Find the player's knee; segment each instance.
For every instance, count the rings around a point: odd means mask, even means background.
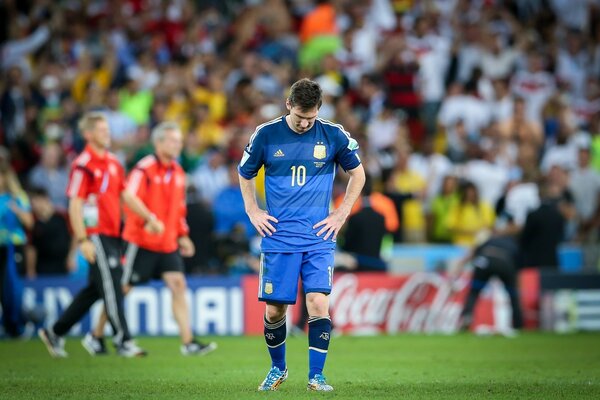
[[[267,305],[266,309],[265,314],[266,319],[270,322],[275,322],[280,320],[285,316],[287,307],[284,306],[286,305]]]
[[[166,283],[169,288],[173,294],[174,295],[184,295],[185,291],[187,287],[185,279],[182,274],[182,276],[177,276],[166,279]]]
[[[327,296],[321,293],[308,293],[306,300],[306,305],[310,316],[327,316],[329,313],[329,304]]]

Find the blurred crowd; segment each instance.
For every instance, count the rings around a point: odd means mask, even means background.
[[[0,3],[0,242],[27,245],[28,265],[23,272],[30,276],[74,268],[68,227],[63,221],[67,203],[65,192],[69,162],[83,148],[77,121],[83,112],[99,109],[107,114],[112,132],[112,149],[128,168],[151,151],[149,132],[159,121],[176,121],[185,133],[185,148],[180,161],[189,177],[189,223],[198,254],[188,262],[189,272],[221,273],[252,262],[248,255],[257,250],[255,232],[246,215],[238,185],[236,165],[255,126],[284,114],[286,90],[300,76],[318,80],[325,92],[320,117],[340,123],[361,144],[361,158],[369,175],[369,192],[359,202],[353,223],[353,238],[340,238],[340,247],[353,254],[368,238],[356,237],[362,222],[398,243],[477,243],[480,236],[490,232],[522,232],[522,245],[529,250],[527,264],[533,266],[557,266],[556,251],[548,251],[564,241],[579,243],[586,256],[585,265],[597,269],[600,225],[600,0],[5,0]],[[9,214],[31,210],[34,222],[23,227],[26,235],[10,236]],[[354,220],[365,209],[376,210],[363,220]],[[338,194],[345,184],[343,175],[338,178]]]

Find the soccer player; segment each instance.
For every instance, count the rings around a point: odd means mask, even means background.
[[[182,134],[177,124],[172,122],[163,122],[153,129],[151,138],[156,152],[147,156],[137,163],[128,177],[126,191],[140,198],[144,204],[159,220],[164,222],[164,232],[156,234],[145,231],[145,221],[127,208],[123,238],[127,243],[122,281],[125,295],[135,285],[145,282],[153,278],[162,278],[171,292],[173,314],[178,325],[182,344],[180,350],[183,355],[204,355],[216,349],[216,343],[203,344],[194,339],[190,324],[188,307],[185,295],[186,291],[186,283],[182,256],[190,257],[194,255],[195,247],[188,235],[189,230],[186,221],[185,174],[177,161],[182,149]],[[106,320],[106,307],[93,334],[86,335],[82,343],[91,355],[102,354],[106,352],[102,337]]]
[[[122,272],[120,261],[121,245],[120,247],[121,200],[147,223],[146,229],[153,232],[161,232],[164,226],[144,205],[139,199],[124,189],[124,171],[116,157],[107,150],[110,145],[110,132],[106,117],[102,113],[92,112],[83,116],[78,125],[86,141],[86,146],[80,155],[72,163],[67,193],[69,200],[68,212],[74,235],[83,256],[90,264],[89,279],[88,285],[79,292],[68,307],[52,327],[39,329],[38,334],[53,357],[66,357],[63,336],[85,315],[97,299],[103,299],[115,335],[113,339],[119,354],[126,357],[142,356],[146,354],[131,338],[124,315],[123,294],[120,283]]]
[[[290,113],[258,126],[246,147],[238,169],[246,211],[252,223],[262,237],[258,300],[266,302],[266,311],[264,319],[264,334],[273,365],[258,390],[275,390],[288,376],[285,353],[287,305],[295,303],[299,276],[301,277],[309,313],[308,331],[309,359],[308,390],[333,391],[322,373],[329,345],[331,328],[328,295],[332,289],[335,240],[364,184],[365,174],[357,153],[358,145],[341,126],[317,117],[322,101],[322,90],[316,82],[302,78],[293,84],[285,105]],[[329,210],[337,164],[350,174],[345,197],[339,208],[330,213]],[[259,209],[256,199],[255,176],[263,164],[265,168],[266,210]]]

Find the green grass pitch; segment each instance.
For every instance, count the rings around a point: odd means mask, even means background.
[[[341,337],[333,339],[324,373],[336,390],[331,393],[307,393],[307,337],[291,337],[287,340],[289,377],[278,392],[260,393],[255,390],[270,366],[262,337],[235,337],[215,338],[220,347],[217,351],[204,357],[184,357],[179,354],[179,344],[176,338],[139,338],[138,342],[150,352],[148,358],[124,359],[114,355],[92,358],[82,348],[77,338],[68,340],[66,348],[70,355],[68,359],[51,359],[42,343],[36,339],[29,341],[0,341],[0,399],[279,399],[313,399],[319,397],[348,399],[600,399],[600,334],[559,335],[535,333],[525,333],[516,338],[478,337],[467,334],[452,336],[405,335],[373,337]]]

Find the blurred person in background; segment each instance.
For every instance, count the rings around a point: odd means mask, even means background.
[[[197,189],[200,196],[207,204],[212,205],[217,194],[229,185],[228,170],[226,164],[226,158],[221,149],[217,148],[211,150],[206,153],[206,157],[204,162],[197,166],[197,168],[190,173],[190,182]]]
[[[565,238],[567,230],[567,222],[574,214],[572,198],[555,178],[548,176],[540,185],[539,189],[541,202],[539,207],[528,214],[521,232],[519,245],[523,253],[523,263],[525,267],[534,267],[558,270],[558,246]],[[554,175],[562,175],[562,172],[558,171]]]
[[[125,252],[123,275],[121,281],[125,295],[135,286],[154,278],[161,278],[171,292],[174,318],[178,325],[182,344],[180,350],[183,355],[204,355],[216,349],[216,343],[203,344],[194,338],[191,327],[189,308],[185,297],[186,287],[183,257],[193,256],[195,247],[188,235],[189,231],[186,221],[185,174],[176,160],[181,152],[183,140],[179,126],[173,122],[163,122],[153,129],[151,137],[155,152],[139,161],[130,173],[125,190],[141,200],[153,220],[160,220],[164,225],[164,231],[152,232],[147,229],[147,220],[127,207],[123,238],[127,244]],[[106,306],[94,330],[94,334],[87,334],[83,341],[84,346],[91,355],[104,354],[106,350],[102,338],[107,317]]]
[[[233,162],[228,162],[227,167],[229,175],[229,185],[217,194],[213,203],[212,208],[215,224],[214,230],[216,243],[220,259],[243,271],[248,269],[248,266],[243,265],[250,251],[250,242],[256,235],[256,231],[246,213],[237,170],[237,164]]]
[[[55,208],[61,211],[66,212],[68,205],[68,199],[66,195],[66,190],[69,177],[68,171],[65,165],[63,150],[58,142],[49,142],[43,146],[42,151],[41,162],[34,167],[29,174],[28,185],[32,188],[43,188],[49,196]]]
[[[589,144],[585,144],[578,149],[578,167],[571,172],[569,180],[569,188],[573,195],[574,204],[576,212],[576,221],[577,227],[576,240],[584,246],[584,267],[597,267],[600,259],[600,251],[598,244],[600,229],[600,173],[592,169],[590,165],[590,149]]]
[[[2,116],[0,122],[3,132],[3,141],[6,146],[10,147],[17,141],[25,136],[27,127],[27,123],[26,112],[27,106],[33,104],[32,92],[29,84],[23,76],[23,72],[18,66],[12,66],[5,74],[5,82],[4,91],[0,97],[0,115]]]
[[[537,49],[532,49],[527,56],[527,70],[520,69],[515,73],[511,82],[511,89],[514,94],[525,100],[525,112],[527,120],[539,123],[542,121],[542,110],[544,106],[556,90],[556,80],[554,76],[545,70],[546,59],[544,54]]]
[[[72,239],[68,224],[64,214],[57,212],[46,189],[39,187],[33,187],[29,192],[33,214],[35,219],[31,234],[31,240],[26,249],[26,263],[27,277],[31,279],[41,275],[65,275],[74,271],[76,266],[75,257],[76,245]]]
[[[473,314],[475,306],[480,294],[491,278],[496,277],[501,280],[509,296],[512,312],[512,328],[517,331],[523,327],[523,318],[518,287],[518,270],[521,265],[521,256],[517,238],[513,236],[497,236],[486,239],[470,250],[466,257],[461,260],[452,274],[456,278],[466,264],[471,263],[473,267],[473,272],[467,297],[461,313],[460,330],[470,330],[473,320]],[[515,331],[500,332],[513,335]]]
[[[438,195],[434,197],[427,216],[428,224],[429,240],[435,243],[450,243],[452,240],[452,234],[448,226],[448,220],[449,211],[458,200],[458,195],[457,191],[458,185],[458,178],[453,175],[447,175],[443,178],[441,189]]]
[[[409,155],[407,149],[402,149],[396,153],[396,165],[386,185],[386,195],[394,201],[400,220],[401,229],[395,234],[395,242],[422,243],[425,239],[425,218],[423,202],[426,194],[426,181],[420,174],[410,168],[408,161]]]
[[[479,198],[479,194],[476,186],[471,182],[466,181],[460,184],[458,194],[458,201],[452,204],[448,212],[447,221],[449,231],[450,230],[453,244],[471,246],[475,243],[477,235],[491,230],[493,226],[495,218],[495,214],[491,205]]]
[[[373,194],[373,187],[371,178],[366,175],[365,184],[363,187],[360,204],[358,211],[350,214],[345,228],[342,233],[342,243],[341,250],[351,257],[349,264],[338,264],[337,260],[340,255],[340,251],[336,253],[336,267],[341,266],[348,270],[357,271],[385,271],[387,267],[385,260],[381,257],[382,245],[385,235],[392,232],[387,227],[397,228],[397,223],[391,226],[384,214],[378,211],[371,203],[371,198]]]
[[[187,274],[203,275],[226,274],[225,268],[216,261],[216,247],[214,231],[215,221],[211,208],[200,196],[195,186],[191,185],[187,189],[187,223],[189,227],[189,234],[190,238],[195,245],[196,250],[193,256],[184,258],[185,268]]]
[[[8,154],[5,148],[0,147],[0,301],[3,309],[2,319],[5,333],[11,337],[15,337],[23,333],[24,321],[21,309],[22,286],[18,275],[25,273],[25,246],[27,242],[27,232],[33,227],[34,221],[30,206],[29,200],[9,164]]]
[[[525,100],[521,97],[516,97],[513,102],[513,109],[512,116],[507,119],[501,121],[498,129],[502,140],[510,140],[521,145],[531,145],[540,150],[544,141],[542,128],[539,122],[528,119],[526,112],[526,105]]]

